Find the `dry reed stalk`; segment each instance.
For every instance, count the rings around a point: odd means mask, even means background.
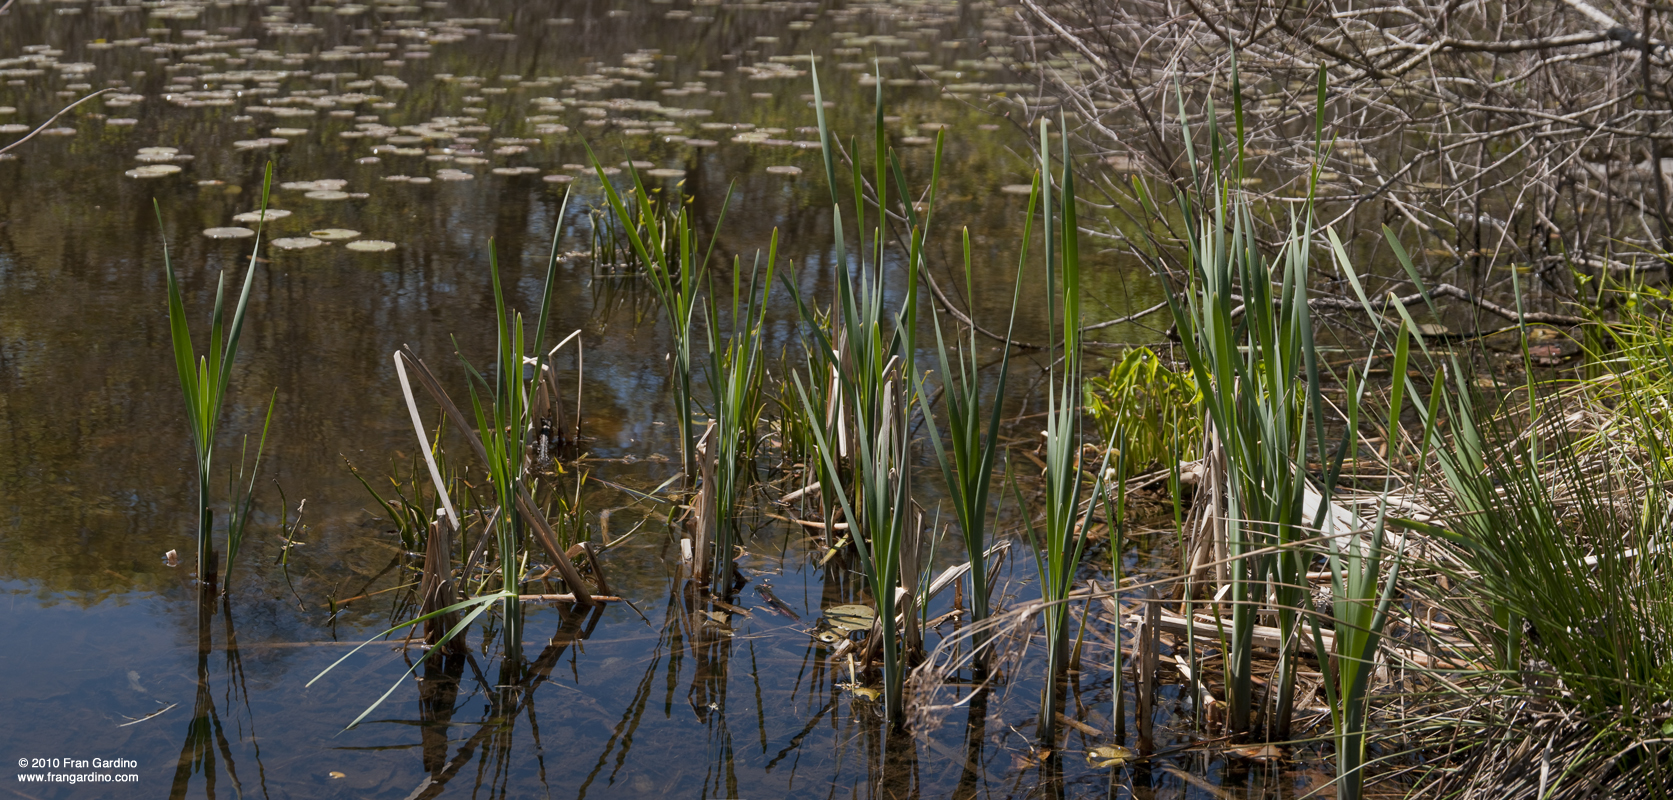
[[[700,485],[692,504],[691,514],[688,518],[693,542],[692,562],[693,578],[701,585],[707,585],[711,579],[713,560],[710,553],[714,540],[714,527],[717,522],[716,493],[716,476],[718,449],[715,445],[716,422],[711,421],[703,433],[694,444],[694,455],[700,474]],[[730,554],[716,554],[722,557]]]
[[[420,616],[427,615],[457,603],[457,593],[452,577],[450,558],[452,546],[452,523],[443,512],[432,522],[427,538],[424,564],[420,586]],[[442,640],[447,631],[457,622],[457,613],[450,613],[427,619],[424,624],[426,642],[433,646]],[[465,651],[463,637],[455,637],[448,641],[445,651],[449,653],[461,653]]]
[[[1159,637],[1160,603],[1153,596],[1143,602],[1143,613],[1136,634],[1138,649],[1137,717],[1138,749],[1140,753],[1150,753],[1154,748],[1153,737]]]

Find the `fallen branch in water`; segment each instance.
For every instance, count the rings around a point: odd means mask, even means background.
[[[74,108],[91,99],[112,90],[111,88],[106,88],[94,92],[63,108],[31,132],[19,139],[5,146],[0,148],[0,155],[4,155],[5,153],[29,140],[51,125],[63,115]],[[12,0],[8,0],[6,6],[0,6],[0,13],[4,13],[5,9],[11,4]]]

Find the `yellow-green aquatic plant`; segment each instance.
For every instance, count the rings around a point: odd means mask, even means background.
[[[1095,420],[1101,441],[1110,439],[1118,426],[1124,431],[1117,439],[1125,465],[1118,478],[1125,480],[1137,473],[1168,466],[1169,459],[1193,458],[1196,444],[1200,442],[1202,427],[1201,395],[1188,370],[1175,370],[1148,346],[1129,349],[1106,376],[1093,376],[1087,380],[1085,393],[1087,410]],[[1175,440],[1192,445],[1176,455]]]

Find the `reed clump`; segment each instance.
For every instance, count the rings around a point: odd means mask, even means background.
[[[474,621],[497,605],[502,643],[502,683],[515,684],[522,680],[523,596],[535,551],[551,562],[535,581],[557,576],[568,598],[587,606],[601,601],[608,587],[599,562],[585,543],[564,546],[586,528],[578,521],[585,512],[579,494],[542,504],[536,498],[544,476],[551,467],[557,390],[548,368],[545,335],[550,322],[553,281],[559,258],[555,234],[532,336],[522,314],[506,306],[497,256],[490,242],[489,272],[494,302],[496,352],[488,372],[480,371],[459,355],[467,379],[469,416],[423,360],[405,346],[392,356],[433,492],[433,510],[403,499],[401,508],[380,499],[392,516],[415,528],[420,508],[434,515],[422,525],[425,535],[419,615],[386,631],[384,635],[420,623],[427,624],[427,642],[437,652],[458,651],[462,636]],[[442,436],[428,434],[412,387],[414,381],[431,397],[466,445],[483,475],[475,545],[464,551],[470,529],[448,488],[458,485],[443,474]],[[591,582],[584,579],[571,558],[586,554],[594,576]],[[356,725],[400,686],[399,682],[349,725]],[[358,647],[313,678],[315,682],[358,651]],[[460,568],[453,569],[455,535],[459,544]],[[556,526],[546,512],[550,507],[561,512]]]
[[[209,351],[201,356],[196,355],[185,313],[183,294],[165,240],[163,248],[170,336],[176,372],[187,408],[187,420],[194,449],[197,484],[196,562],[199,585],[206,597],[217,591],[219,564],[213,545],[214,517],[211,507],[211,487],[214,451],[233,366],[237,357],[259,256],[261,223],[244,280],[228,320],[226,313],[226,275],[219,276],[209,323]],[[227,523],[227,553],[226,572],[229,577],[252,514],[255,480],[277,396],[276,392],[267,414],[253,464],[248,466],[249,482],[243,481],[247,465],[242,453],[236,478],[229,475],[231,505]],[[263,220],[272,183],[272,163],[268,164],[264,176],[261,204]],[[160,204],[157,208],[159,226],[162,221]]]

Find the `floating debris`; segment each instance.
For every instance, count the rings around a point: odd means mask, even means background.
[[[319,239],[308,237],[286,237],[271,240],[270,244],[276,248],[286,250],[303,250],[322,246],[326,243]]]
[[[265,221],[275,221],[292,215],[292,211],[271,208],[264,211],[251,211],[238,214],[233,217],[234,222],[247,223],[257,223]]]
[[[816,624],[814,629],[810,632],[815,639],[826,644],[834,644],[849,637],[853,632],[869,630],[875,619],[875,611],[868,606],[852,604],[832,607],[826,610],[825,614]]]
[[[871,628],[877,613],[871,607],[857,604],[835,606],[827,609],[821,621],[826,626],[852,632],[866,630]]]
[[[360,232],[347,229],[330,228],[317,230],[310,232],[310,236],[317,240],[330,242],[335,241],[344,241],[362,236]]]
[[[180,166],[172,164],[152,164],[125,171],[125,175],[132,178],[156,178],[174,174],[183,171]]]
[[[1276,745],[1270,744],[1231,748],[1226,752],[1241,758],[1257,761],[1274,761],[1282,759],[1284,754],[1282,749]]]
[[[1118,745],[1100,745],[1094,747],[1087,752],[1087,760],[1090,765],[1096,768],[1105,768],[1120,767],[1135,759],[1133,751]]]
[[[346,244],[344,248],[360,252],[383,252],[395,249],[396,243],[380,240],[358,240]]]
[[[202,235],[212,239],[234,239],[249,238],[256,235],[254,230],[243,227],[217,227],[204,230]]]

